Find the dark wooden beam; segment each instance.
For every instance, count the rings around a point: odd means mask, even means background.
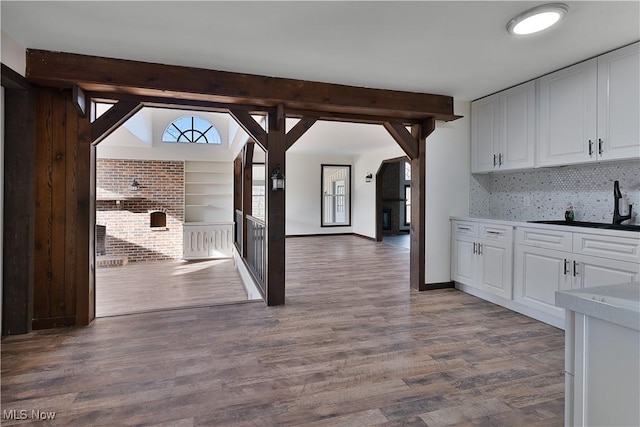
[[[34,271],[34,260],[35,196],[36,154],[35,113],[36,109],[35,92],[24,78],[2,64],[2,85],[5,89],[3,110],[4,118],[4,163],[1,168],[4,178],[4,206],[2,242],[3,246],[2,269],[3,296],[2,301],[2,335],[23,334],[31,331],[33,315]]]
[[[262,147],[267,152],[267,133],[262,127],[251,115],[248,111],[242,110],[230,109],[229,113],[250,137]]]
[[[141,103],[126,101],[119,101],[112,107],[94,121],[90,126],[90,130],[91,140],[93,144],[96,144],[104,139],[119,127],[143,107]]]
[[[74,85],[72,89],[72,94],[75,105],[81,117],[85,117],[87,112],[87,108],[89,101],[85,93],[81,88],[76,85]]]
[[[359,87],[194,68],[66,53],[27,49],[26,74],[30,81],[43,85],[69,88],[77,84],[86,91],[119,93],[168,98],[185,99],[270,107],[282,104],[285,108],[320,111],[334,113],[393,117],[397,119],[422,119],[433,117],[439,120],[454,120],[452,96]]]
[[[285,201],[286,183],[284,190],[272,190],[267,179],[266,186],[266,231],[267,239],[266,254],[265,295],[266,304],[270,306],[281,305],[285,303]],[[274,111],[268,118],[268,134],[267,132],[269,150],[265,154],[265,173],[268,178],[278,166],[286,176],[286,136],[284,126],[279,126],[278,114]]]
[[[418,157],[418,142],[415,137],[410,133],[402,123],[394,122],[386,122],[382,125],[390,134],[407,155],[412,160]]]
[[[286,137],[286,148],[287,150],[292,147],[297,140],[308,131],[311,127],[318,119],[315,117],[304,117],[298,121],[294,127],[287,132]]]

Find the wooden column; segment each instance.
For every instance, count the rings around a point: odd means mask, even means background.
[[[271,175],[278,166],[286,178],[286,139],[283,109],[279,108],[269,113],[268,120],[267,144],[268,148],[265,155],[266,215],[266,232],[267,236],[265,286],[266,301],[268,306],[283,305],[285,300],[285,190],[272,190]]]
[[[253,161],[254,145],[253,141],[248,141],[243,148],[243,156],[242,165],[243,169],[242,180],[242,210],[243,214],[242,229],[242,257],[246,259],[247,253],[247,215],[252,215],[252,191],[253,187],[252,182],[252,171]]]
[[[410,246],[410,285],[412,289],[420,291],[425,289],[425,270],[426,272],[425,261],[426,209],[425,205],[426,199],[426,138],[435,128],[435,120],[431,118],[421,125],[413,125],[411,133],[418,143],[418,150],[416,158],[411,159],[411,218],[410,231],[411,235]]]
[[[3,288],[2,335],[21,334],[31,331],[33,314],[34,268],[33,252],[34,248],[35,184],[35,92],[25,79],[2,64],[2,85],[5,89],[4,113],[5,117],[4,154],[4,164],[1,169],[4,176],[4,209],[3,220],[4,224],[3,243]]]

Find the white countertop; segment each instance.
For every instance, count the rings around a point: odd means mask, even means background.
[[[474,217],[450,216],[450,220],[463,221],[471,221],[480,223],[484,223],[517,227],[558,230],[600,235],[625,237],[640,238],[640,234],[636,231],[618,230],[571,226],[550,224],[525,222],[493,219]]]
[[[557,306],[629,328],[640,332],[640,282],[635,282],[620,284],[610,285],[555,292],[555,301]]]

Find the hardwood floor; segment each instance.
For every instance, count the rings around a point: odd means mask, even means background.
[[[408,290],[408,251],[393,244],[377,243],[351,236],[287,239],[287,305],[268,309],[262,304],[244,304],[166,311],[98,319],[88,328],[51,330],[2,340],[2,409],[56,411],[55,425],[88,426],[143,425],[170,426],[557,426],[563,425],[563,331],[452,289],[418,293]],[[5,419],[3,425],[19,424]]]
[[[206,306],[247,301],[247,293],[232,259],[220,259],[218,260],[188,261],[158,261],[130,263],[124,266],[100,268],[96,270],[96,316],[100,317],[145,312],[173,308]]]

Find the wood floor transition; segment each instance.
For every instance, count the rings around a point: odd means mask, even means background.
[[[287,238],[287,305],[270,309],[261,304],[243,304],[165,311],[97,319],[88,328],[52,330],[5,338],[2,342],[2,410],[53,411],[56,419],[36,425],[105,426],[130,425],[195,426],[562,426],[564,389],[563,362],[563,331],[452,289],[423,292],[408,291],[408,250],[388,243],[375,243],[355,236]],[[3,426],[22,423],[4,419]]]

